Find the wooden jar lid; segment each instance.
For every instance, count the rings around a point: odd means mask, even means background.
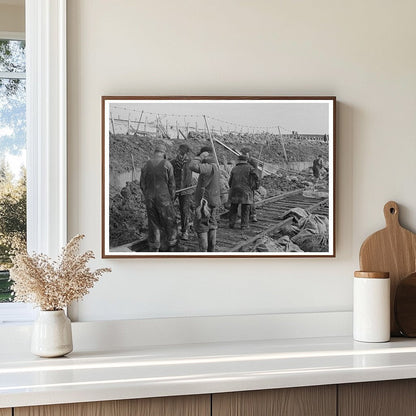
[[[381,278],[386,279],[384,278],[389,278],[389,272],[384,272],[374,271],[370,272],[362,271],[355,271],[354,273],[354,277],[361,278]]]

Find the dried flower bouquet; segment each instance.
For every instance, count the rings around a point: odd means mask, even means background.
[[[87,266],[88,261],[94,258],[93,251],[88,251],[79,255],[79,244],[85,235],[76,235],[63,249],[61,254],[56,262],[44,254],[35,254],[29,255],[26,250],[16,254],[13,259],[13,266],[10,272],[10,278],[14,282],[12,288],[15,294],[15,301],[32,303],[38,306],[41,310],[50,311],[60,310],[67,306],[73,301],[80,299],[87,294],[102,274],[112,270],[108,268],[103,268],[92,271]]]

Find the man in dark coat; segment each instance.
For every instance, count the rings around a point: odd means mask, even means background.
[[[312,171],[313,169],[313,175],[315,180],[314,183],[314,188],[316,187],[317,183],[319,180],[320,179],[321,171],[323,168],[323,159],[322,155],[318,155],[318,156],[313,162]]]
[[[254,200],[254,191],[260,186],[261,174],[260,170],[259,170],[257,161],[250,156],[250,149],[246,147],[242,149],[241,150],[241,154],[246,156],[247,158],[247,162],[254,168],[256,175],[257,173],[258,182],[253,188],[252,193],[253,191],[253,198]],[[249,218],[251,222],[258,222],[257,216],[256,213],[256,209],[253,199],[253,204],[250,207],[250,209]]]
[[[195,211],[194,228],[198,235],[199,247],[201,252],[214,252],[216,245],[216,234],[218,226],[217,218],[218,214],[218,209],[221,204],[220,195],[220,175],[219,168],[214,157],[212,147],[208,146],[203,146],[198,155],[190,164],[190,169],[199,174],[194,198],[196,207]]]
[[[181,220],[181,237],[184,241],[189,239],[189,229],[191,217],[191,211],[192,195],[195,189],[187,189],[192,187],[192,171],[188,168],[191,161],[188,154],[190,150],[189,146],[186,144],[180,144],[177,156],[173,159],[171,161],[174,171],[175,182],[177,190],[186,189],[183,191],[177,193],[179,204],[179,208]]]
[[[145,165],[141,171],[140,186],[145,198],[148,221],[148,240],[150,251],[159,251],[161,244],[161,233],[166,240],[169,251],[173,249],[177,242],[177,232],[176,215],[173,204],[175,193],[175,184],[174,173],[172,165],[165,157],[166,149],[164,145],[159,145],[155,148],[153,156]]]
[[[229,224],[230,228],[234,228],[237,218],[238,208],[241,204],[241,228],[243,229],[248,228],[249,222],[250,208],[254,202],[253,183],[257,175],[253,166],[248,163],[247,156],[242,154],[243,155],[238,156],[238,162],[231,172],[229,182],[230,189],[229,196],[230,207],[229,218]]]

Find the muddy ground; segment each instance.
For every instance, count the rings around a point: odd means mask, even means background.
[[[110,169],[115,172],[119,173],[132,169],[133,159],[136,167],[141,167],[152,153],[156,144],[162,143],[166,146],[168,159],[173,158],[176,154],[179,145],[186,142],[189,146],[193,154],[197,154],[201,146],[210,144],[209,139],[206,135],[200,134],[197,136],[190,134],[188,140],[180,139],[176,139],[156,138],[148,136],[132,136],[118,135],[110,137]],[[251,148],[251,156],[260,159],[265,162],[278,164],[284,162],[284,154],[282,145],[278,136],[274,135],[267,135],[267,140],[250,141],[247,135],[239,136],[230,135],[226,136],[217,136],[217,138],[230,147],[238,151],[245,146]],[[324,160],[328,160],[328,144],[320,142],[310,142],[305,140],[293,139],[285,140],[285,147],[287,156],[289,162],[298,161],[313,161],[319,154],[323,155]],[[226,161],[235,160],[235,156],[228,150],[216,143],[216,151],[221,164],[225,157]]]

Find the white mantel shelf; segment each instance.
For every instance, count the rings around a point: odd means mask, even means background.
[[[33,405],[183,395],[265,389],[411,378],[416,377],[416,339],[395,338],[389,343],[369,344],[355,342],[349,337],[330,337],[322,338],[220,342],[180,345],[146,346],[108,351],[77,351],[64,358],[52,359],[37,358],[28,353],[0,353],[0,407],[15,407]]]

